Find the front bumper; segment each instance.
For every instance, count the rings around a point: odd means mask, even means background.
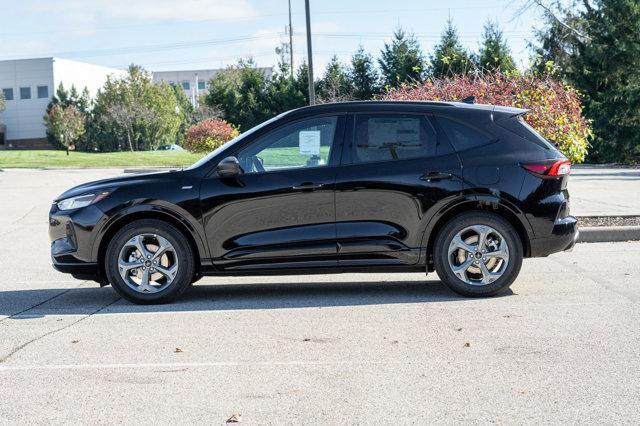
[[[567,216],[555,222],[550,236],[530,240],[531,257],[544,257],[556,252],[572,250],[578,240],[579,232],[576,218],[572,216]]]
[[[64,273],[68,273],[77,278],[99,280],[99,270],[96,259],[92,258],[93,244],[95,240],[95,232],[98,226],[104,219],[104,214],[96,207],[91,205],[77,210],[61,211],[53,203],[49,216],[49,234],[51,242],[51,258],[54,269]]]

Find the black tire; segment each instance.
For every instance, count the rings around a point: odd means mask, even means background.
[[[170,302],[181,294],[189,285],[192,281],[194,276],[194,256],[191,247],[183,233],[167,222],[153,219],[141,219],[128,224],[118,231],[113,237],[110,242],[105,255],[105,269],[108,280],[119,295],[131,302],[138,304],[158,304]],[[178,271],[170,284],[155,293],[142,293],[131,288],[120,275],[118,267],[118,260],[122,247],[131,239],[140,234],[146,233],[156,234],[168,240],[176,251]]]
[[[460,214],[451,219],[439,232],[434,245],[434,262],[437,273],[441,280],[452,290],[461,295],[469,297],[483,297],[492,296],[508,288],[517,277],[521,268],[523,257],[523,249],[521,239],[511,224],[500,216],[487,212],[474,211]],[[509,252],[509,260],[501,276],[491,283],[482,285],[475,285],[467,283],[454,274],[449,263],[449,246],[456,234],[468,227],[476,225],[483,225],[492,227],[502,235],[508,246]]]

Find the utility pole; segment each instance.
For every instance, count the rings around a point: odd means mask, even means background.
[[[311,36],[310,13],[309,0],[305,0],[306,24],[307,45],[308,65],[309,94],[309,105],[315,105],[315,92],[313,74],[312,46]]]
[[[294,64],[293,55],[294,57],[293,48],[293,36],[292,19],[291,4],[291,0],[288,1],[289,10],[288,8],[289,16],[289,41],[290,63],[290,67],[291,79],[295,78],[294,77]]]

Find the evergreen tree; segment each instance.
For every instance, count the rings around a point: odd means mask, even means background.
[[[269,96],[269,108],[272,114],[276,115],[289,110],[305,106],[307,103],[304,93],[308,92],[306,86],[302,93],[296,81],[291,78],[290,67],[288,63],[282,61],[278,64],[278,68],[274,73],[272,77],[268,88]]]
[[[431,57],[431,73],[432,77],[437,78],[460,74],[464,74],[472,70],[474,67],[472,59],[469,53],[462,45],[459,39],[458,33],[451,20],[448,20],[447,25]]]
[[[394,37],[391,43],[385,43],[384,47],[381,52],[379,63],[383,81],[383,84],[389,88],[395,88],[400,86],[404,83],[421,82],[425,71],[425,63],[423,55],[418,42],[413,34],[407,34],[402,28],[398,28],[394,33]]]
[[[298,92],[302,93],[304,97],[304,104],[307,105],[309,104],[308,75],[308,65],[304,61],[298,68],[295,74],[294,86]]]
[[[380,93],[380,86],[379,82],[380,78],[377,70],[374,65],[372,56],[364,51],[363,46],[359,46],[358,50],[353,54],[351,61],[351,67],[349,71],[349,76],[353,93],[353,98],[359,100],[370,100],[376,95]]]
[[[232,66],[217,74],[210,80],[208,93],[205,97],[206,104],[211,107],[218,108],[222,111],[224,120],[238,126],[241,131],[245,131],[266,120],[272,116],[269,104],[269,81],[262,70],[257,69],[253,60],[240,60],[236,66]]]
[[[482,47],[480,48],[479,59],[479,68],[490,71],[497,70],[504,72],[510,72],[516,69],[514,61],[509,48],[497,23],[488,20],[484,27]]]
[[[554,62],[558,73],[582,93],[585,105],[584,113],[593,123],[594,136],[588,161],[640,163],[640,56],[640,3],[636,0],[584,0],[567,11],[558,9],[555,16],[548,15],[548,31],[541,33],[541,50],[546,55],[545,60]],[[565,35],[563,42],[558,42],[560,34]]]
[[[351,99],[351,95],[352,89],[350,83],[349,76],[345,67],[338,59],[335,54],[331,59],[326,68],[323,77],[318,84],[318,97],[321,102],[338,102]]]

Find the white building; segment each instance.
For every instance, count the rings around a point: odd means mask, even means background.
[[[60,83],[69,90],[74,85],[79,92],[86,87],[92,97],[102,87],[108,75],[123,75],[125,71],[84,63],[51,57],[46,58],[0,61],[0,89],[4,95],[6,106],[6,110],[0,113],[0,133],[0,149],[9,148],[50,148],[46,140],[46,131],[43,118],[47,107]]]

